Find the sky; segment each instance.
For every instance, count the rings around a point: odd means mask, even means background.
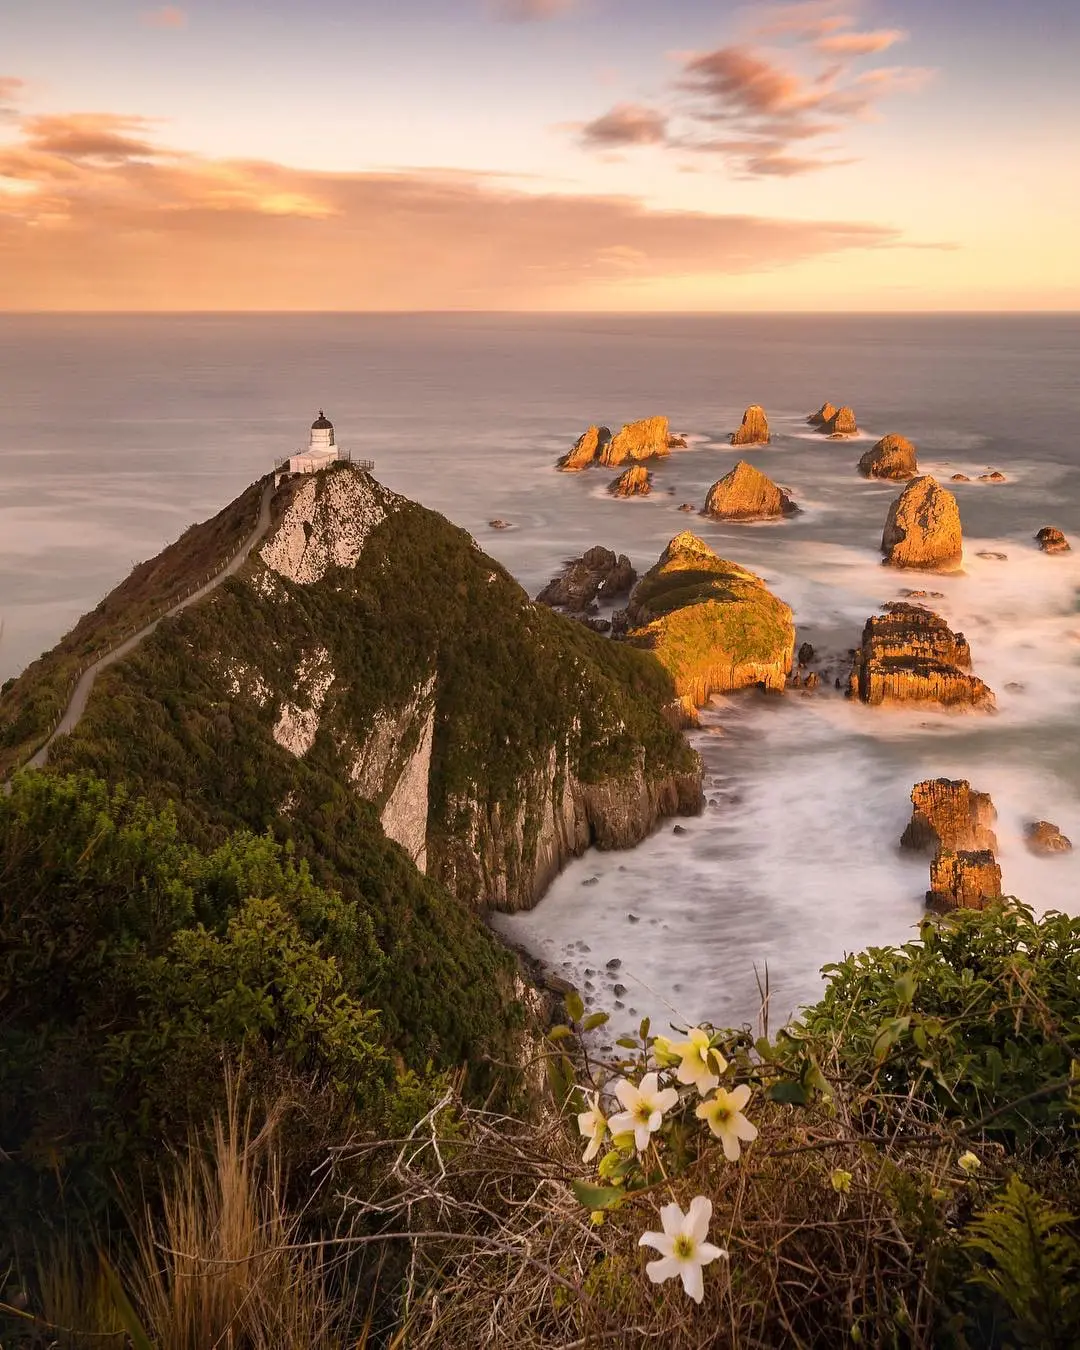
[[[804,0],[803,4],[709,0],[187,0],[175,6],[108,0],[4,0],[0,12],[0,311],[336,310],[885,311],[1080,309],[1080,3],[1076,0]]]

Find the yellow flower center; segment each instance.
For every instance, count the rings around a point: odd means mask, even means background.
[[[732,1110],[728,1106],[718,1103],[714,1106],[711,1114],[717,1124],[721,1124],[731,1118],[733,1114]]]
[[[651,1104],[645,1100],[640,1100],[634,1110],[634,1117],[640,1123],[647,1124],[652,1114]]]
[[[688,1260],[694,1255],[695,1245],[693,1238],[685,1234],[681,1234],[676,1236],[673,1242],[673,1254],[677,1259],[684,1260]]]

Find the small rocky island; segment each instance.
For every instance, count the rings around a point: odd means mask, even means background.
[[[649,495],[652,491],[653,483],[652,473],[642,465],[633,465],[625,471],[609,485],[608,492],[617,497],[624,498]]]
[[[969,645],[962,633],[954,633],[940,616],[921,606],[905,602],[893,602],[883,606],[885,614],[871,617],[864,627],[861,644],[855,652],[848,687],[850,696],[872,706],[887,703],[928,703],[950,708],[994,709],[995,697],[986,684],[971,672],[972,659]]]
[[[686,530],[671,540],[656,564],[636,584],[626,610],[616,616],[615,628],[633,644],[651,650],[672,676],[677,694],[689,708],[703,706],[711,694],[757,686],[782,692],[792,666],[795,637],[792,609],[770,592],[763,581],[752,572],[720,557],[700,538]]]
[[[861,457],[858,466],[859,472],[865,477],[901,481],[912,479],[918,474],[915,446],[904,436],[897,434],[888,434],[880,439],[874,446]]]
[[[883,532],[881,547],[886,565],[899,568],[914,568],[924,570],[948,570],[958,567],[962,561],[962,534],[959,510],[955,496],[928,475],[913,480],[891,505]]]
[[[741,521],[765,521],[798,514],[799,508],[793,500],[764,474],[744,460],[740,460],[724,477],[713,484],[708,493],[702,514],[718,520]]]
[[[766,445],[771,441],[767,418],[764,409],[759,405],[750,405],[745,411],[739,428],[731,434],[730,443],[736,446],[747,446]]]
[[[968,781],[940,778],[916,783],[911,792],[913,815],[899,842],[903,850],[931,853],[930,888],[926,895],[927,905],[937,909],[982,909],[1002,896],[1001,872],[995,857],[997,841],[993,828],[997,813],[988,794],[974,790]]]
[[[607,467],[617,467],[627,463],[667,456],[672,448],[685,447],[685,439],[671,434],[667,416],[655,416],[626,424],[614,436],[606,426],[591,425],[581,436],[569,452],[558,461],[557,467],[564,472],[576,472],[596,464]]]
[[[818,411],[809,415],[806,421],[828,438],[838,439],[858,434],[858,427],[853,409],[849,406],[845,405],[838,408],[827,401]]]
[[[1050,554],[1058,554],[1071,551],[1071,547],[1066,537],[1061,530],[1054,527],[1047,526],[1040,529],[1035,536],[1041,550]]]
[[[566,562],[561,573],[550,581],[536,596],[537,602],[562,611],[573,617],[597,613],[599,602],[610,602],[629,594],[637,579],[636,572],[626,554],[618,555],[603,546],[594,546],[577,559],[571,559]]]

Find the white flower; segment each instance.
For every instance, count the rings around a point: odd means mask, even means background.
[[[703,1097],[719,1085],[719,1076],[725,1072],[728,1066],[726,1061],[718,1050],[710,1047],[710,1036],[705,1030],[695,1027],[689,1029],[685,1041],[671,1043],[670,1052],[682,1057],[676,1076],[680,1084],[694,1084]]]
[[[589,1140],[583,1158],[584,1163],[590,1162],[600,1150],[608,1124],[600,1105],[600,1092],[593,1092],[590,1109],[577,1115],[578,1127],[581,1135]]]
[[[968,1174],[973,1174],[978,1171],[982,1164],[980,1159],[970,1150],[966,1150],[957,1160],[960,1168]]]
[[[705,1241],[712,1212],[712,1202],[700,1195],[692,1200],[687,1214],[675,1203],[664,1206],[660,1212],[663,1233],[645,1232],[639,1240],[639,1246],[649,1246],[661,1253],[661,1259],[649,1262],[645,1268],[652,1283],[660,1283],[676,1276],[681,1277],[685,1292],[700,1304],[704,1293],[702,1268],[719,1257],[727,1258],[727,1251]]]
[[[637,1151],[644,1151],[648,1146],[651,1134],[660,1127],[664,1113],[672,1108],[678,1100],[678,1092],[673,1088],[658,1090],[658,1075],[654,1072],[644,1075],[638,1088],[624,1078],[615,1085],[614,1093],[625,1110],[611,1117],[608,1124],[613,1136],[633,1131]]]
[[[699,1119],[706,1120],[713,1135],[722,1140],[724,1153],[729,1161],[738,1161],[741,1152],[739,1140],[751,1141],[757,1138],[758,1130],[741,1112],[749,1099],[752,1090],[745,1084],[740,1084],[730,1092],[718,1088],[714,1097],[698,1106],[695,1113]]]

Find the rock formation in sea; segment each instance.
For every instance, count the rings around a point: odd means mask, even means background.
[[[846,405],[836,410],[832,418],[826,420],[820,428],[822,433],[833,439],[838,439],[858,434],[858,427],[853,409]]]
[[[767,418],[764,409],[759,405],[751,405],[745,410],[740,427],[730,437],[731,444],[737,446],[751,446],[769,444],[770,436]]]
[[[1043,552],[1054,554],[1068,552],[1071,547],[1066,537],[1059,528],[1046,526],[1040,529],[1035,536],[1036,540]]]
[[[738,521],[761,521],[795,514],[800,510],[792,499],[765,475],[745,461],[741,459],[728,473],[710,487],[702,514],[716,519]]]
[[[618,497],[646,496],[652,492],[652,473],[642,465],[634,465],[627,469],[615,480],[608,487],[609,492]]]
[[[1041,855],[1052,855],[1071,851],[1072,843],[1061,831],[1057,825],[1043,820],[1028,822],[1025,828],[1025,842],[1031,852]]]
[[[874,446],[861,457],[858,467],[860,473],[867,477],[901,481],[914,478],[918,472],[915,447],[906,437],[896,434],[888,434],[880,439]]]
[[[638,577],[627,555],[618,555],[603,546],[593,546],[579,558],[567,560],[561,573],[550,581],[536,596],[537,602],[553,608],[563,609],[572,614],[584,613],[598,600],[606,603],[629,593]]]
[[[806,419],[808,424],[817,427],[822,427],[833,420],[837,413],[837,408],[829,402],[825,402],[818,411],[809,415]]]
[[[609,467],[619,466],[626,463],[667,456],[672,448],[686,444],[684,440],[671,434],[667,416],[655,416],[627,424],[604,445],[600,448],[597,463]]]
[[[954,496],[930,475],[913,479],[891,506],[883,531],[881,547],[886,565],[901,568],[917,568],[921,570],[944,570],[957,567],[962,561],[962,534],[959,510]]]
[[[927,904],[932,908],[945,910],[964,909],[981,910],[1002,897],[1001,870],[990,850],[962,850],[942,849],[931,862],[930,875],[930,888],[926,896]]]
[[[795,632],[791,608],[772,594],[757,575],[718,556],[704,541],[687,530],[672,539],[656,564],[638,581],[619,625],[630,643],[651,650],[673,677],[676,693],[690,705],[703,706],[710,695],[755,686],[782,691],[792,666]]]
[[[570,451],[557,462],[557,468],[566,472],[578,472],[588,467],[596,461],[602,449],[611,440],[611,430],[605,426],[591,425],[578,439]]]
[[[885,614],[871,617],[864,627],[860,647],[855,651],[848,687],[850,696],[870,705],[898,702],[929,703],[955,708],[994,709],[994,695],[981,679],[970,673],[971,651],[962,633],[954,633],[941,617],[924,607],[896,601],[883,606]]]
[[[950,481],[955,482],[971,482],[970,477],[962,473],[955,473],[950,476]]]
[[[917,782],[911,792],[913,815],[900,840],[901,848],[922,852],[936,852],[943,848],[972,851],[986,850],[997,851],[997,841],[992,827],[996,819],[996,812],[989,794],[972,789],[969,781],[939,778]]]
[[[1006,475],[996,470],[992,470],[984,474],[978,476],[978,481],[982,482],[1001,483],[1007,481]]]

